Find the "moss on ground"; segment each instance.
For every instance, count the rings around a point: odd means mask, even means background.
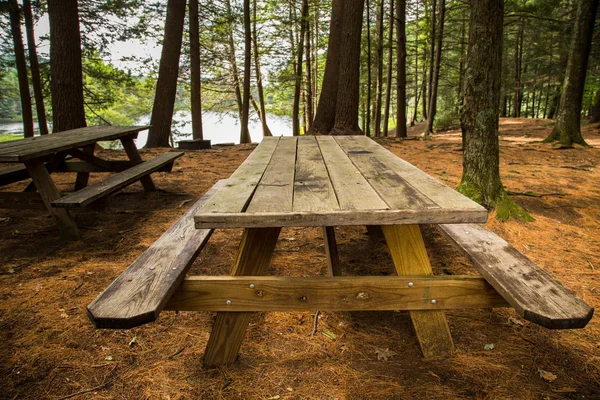
[[[479,186],[467,180],[462,180],[456,190],[479,204],[496,211],[496,218],[500,221],[505,221],[512,217],[520,221],[530,222],[535,219],[525,210],[510,198],[506,191],[502,188],[499,194],[494,199],[485,199],[483,191]]]

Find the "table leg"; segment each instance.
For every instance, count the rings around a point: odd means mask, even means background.
[[[134,141],[132,137],[125,137],[120,139],[123,146],[130,160],[136,163],[140,163],[144,161],[138,151]],[[156,191],[156,188],[150,176],[147,175],[140,178],[140,181],[146,191]]]
[[[86,187],[88,183],[89,177],[89,172],[78,172],[77,175],[74,190],[77,191],[82,189]],[[92,155],[94,154],[95,147],[96,147],[95,143],[90,145],[83,147],[82,151],[85,153]]]
[[[342,276],[341,270],[336,240],[335,237],[335,228],[332,226],[323,226],[324,241],[325,249],[328,268],[328,272],[330,276]]]
[[[36,159],[23,162],[27,169],[48,211],[54,218],[58,226],[62,236],[70,240],[75,240],[80,239],[80,233],[74,221],[66,209],[52,207],[51,202],[61,197],[44,163]]]
[[[211,366],[232,363],[236,360],[247,326],[253,313],[249,312],[218,312],[207,345],[204,356],[204,366]],[[244,231],[238,252],[237,258],[231,273],[232,276],[257,276],[266,274],[281,228],[251,228]]]
[[[432,270],[420,230],[419,225],[394,225],[390,226],[381,226],[386,240],[398,275],[433,275]],[[410,316],[425,358],[450,356],[453,351],[453,343],[444,311],[411,311]]]

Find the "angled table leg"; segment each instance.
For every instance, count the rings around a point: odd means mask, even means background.
[[[232,363],[236,360],[248,324],[253,313],[249,312],[218,312],[204,353],[204,366],[211,366]],[[265,274],[269,265],[281,228],[251,228],[244,231],[241,241],[236,261],[231,273],[234,276],[256,276]]]
[[[398,275],[433,275],[432,270],[420,230],[419,225],[390,225],[392,226],[381,226]],[[425,358],[438,357],[447,357],[453,353],[453,343],[444,311],[410,311],[412,322]]]
[[[323,226],[324,241],[325,249],[328,268],[328,272],[330,276],[342,276],[341,270],[336,240],[335,237],[335,228],[332,226]]]
[[[88,183],[89,177],[89,172],[78,172],[77,175],[74,190],[77,191],[82,189],[86,187]],[[95,149],[96,143],[83,147],[82,151],[87,154],[93,155]]]
[[[123,146],[130,160],[136,163],[144,162],[136,147],[133,137],[129,136],[130,137],[124,137],[120,139]],[[147,175],[140,178],[140,181],[146,191],[156,191],[156,188],[151,177]]]
[[[56,208],[52,207],[51,202],[61,197],[59,192],[51,178],[49,173],[44,163],[37,159],[33,159],[24,162],[27,169],[48,211],[54,218],[58,226],[62,236],[68,239],[73,240],[80,239],[80,233],[74,221],[66,209]]]

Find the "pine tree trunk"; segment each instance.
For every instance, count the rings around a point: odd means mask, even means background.
[[[258,41],[257,28],[257,9],[256,0],[253,0],[253,23],[252,27],[254,63],[259,102],[259,109],[258,114],[261,122],[263,137],[272,136],[272,134],[268,126],[267,121],[263,87],[262,80],[261,66]]]
[[[310,128],[314,117],[313,108],[312,66],[311,41],[311,31],[309,15],[307,14],[306,18],[305,22],[306,26],[306,70],[306,124],[304,130],[306,133]],[[307,4],[307,12],[308,14],[308,2]]]
[[[227,28],[228,32],[228,55],[235,97],[238,110],[238,117],[241,122],[243,103],[239,79],[239,71],[237,65],[233,32],[234,26],[234,18],[230,0],[226,0],[225,3],[228,20],[228,24]]]
[[[457,111],[459,113],[464,101],[463,88],[464,77],[465,43],[466,19],[464,13],[461,17],[461,41],[460,45],[459,68],[459,78],[457,92]],[[506,107],[506,101],[505,103],[505,109]]]
[[[594,107],[593,105],[591,116],[590,123],[593,123],[600,122],[600,88],[596,93]]]
[[[364,4],[364,0],[346,0],[344,3],[344,15],[343,30],[341,38],[341,53],[339,65],[339,74],[337,100],[334,127],[330,134],[334,135],[361,135],[363,134],[358,125],[359,86],[360,64],[360,50],[362,23]]]
[[[388,25],[388,43],[386,81],[386,93],[384,109],[383,132],[383,136],[388,136],[389,121],[390,115],[391,90],[392,86],[392,76],[393,38],[394,14],[395,11],[394,6],[394,0],[390,0],[389,5],[390,5]],[[404,74],[405,72],[405,55],[404,57]],[[399,60],[398,66],[399,68],[400,61]],[[405,91],[405,84],[403,90]]]
[[[558,141],[562,147],[570,148],[575,143],[588,146],[581,134],[580,124],[583,95],[587,68],[596,14],[598,7],[598,0],[580,0],[578,6],[563,87],[560,103],[561,104],[552,133],[543,141],[548,142]]]
[[[240,144],[251,143],[251,139],[248,127],[249,119],[250,95],[251,58],[251,42],[252,38],[251,33],[250,4],[250,0],[244,0],[243,6],[244,40],[244,63],[243,86],[243,91],[242,112],[240,134]]]
[[[10,0],[9,5],[10,22],[12,35],[16,66],[18,77],[23,125],[24,133],[24,137],[33,137],[34,133],[33,128],[33,122],[31,98],[29,88],[27,66],[21,27],[21,21],[19,5],[16,0]]]
[[[435,66],[433,78],[431,86],[429,101],[429,111],[425,133],[429,134],[433,133],[433,125],[437,108],[437,94],[439,82],[439,78],[441,63],[442,47],[445,12],[445,0],[440,0],[439,9],[439,15],[437,39],[435,59]]]
[[[53,133],[86,126],[84,106],[81,46],[77,1],[48,0],[47,4],[50,27],[50,72],[51,78],[50,82],[52,97]]]
[[[367,20],[366,24],[367,30],[367,94],[366,117],[366,127],[364,131],[367,136],[371,136],[371,111],[372,89],[372,73],[371,69],[372,65],[371,52],[371,39],[370,12],[370,0],[366,0],[366,16]]]
[[[330,23],[330,30],[325,68],[321,91],[315,117],[309,134],[328,134],[334,126],[335,122],[336,108],[338,92],[338,82],[340,67],[342,32],[344,20],[344,0],[332,0],[332,13]]]
[[[295,87],[293,106],[293,136],[299,136],[300,134],[299,114],[300,98],[302,83],[303,52],[305,39],[304,38],[306,31],[306,26],[308,15],[308,4],[307,0],[303,0],[302,13],[301,17],[300,38],[298,42],[298,49],[296,66]]]
[[[436,35],[436,0],[431,0],[432,4],[431,19],[430,37],[431,43],[430,42],[429,63],[428,85],[427,90],[427,102],[430,108],[429,102],[431,98],[434,70],[435,45]],[[424,119],[428,119],[430,113],[428,108],[424,115]]]
[[[397,122],[396,127],[396,137],[407,137],[406,104],[406,37],[405,26],[406,0],[397,0],[396,8],[397,40],[397,89],[396,118]],[[418,89],[415,86],[415,116],[418,101],[417,96]],[[415,84],[417,80],[417,76],[415,74]]]
[[[515,40],[515,44],[514,73],[515,85],[514,90],[513,105],[512,118],[520,118],[520,110],[522,94],[521,87],[521,59],[520,54],[522,54],[522,46],[521,42],[523,35],[523,24],[522,19],[519,23],[517,33]]]
[[[34,23],[32,10],[30,0],[23,0],[23,6],[24,16],[26,28],[27,40],[30,63],[30,69],[35,100],[35,104],[37,113],[39,130],[41,135],[45,135],[49,133],[48,129],[41,81],[39,64],[34,31]]]
[[[169,141],[171,134],[171,126],[176,95],[179,64],[186,7],[186,0],[169,0],[167,6],[167,12],[165,24],[165,32],[159,70],[159,75],[157,83],[151,119],[151,126],[148,136],[146,147],[150,148],[155,147],[170,147]]]
[[[313,77],[312,81],[313,85],[312,94],[313,95],[312,102],[313,115],[312,118],[314,121],[314,113],[317,107],[318,91],[319,63],[319,59],[318,54],[319,46],[320,12],[319,1],[315,1],[313,5],[313,9],[314,21],[313,25],[314,33],[311,37],[313,38],[313,46],[312,44],[313,54],[312,58],[313,64]],[[311,123],[312,126],[312,120]]]
[[[379,0],[376,17],[376,42],[375,63],[376,67],[375,86],[375,105],[373,111],[373,124],[374,136],[377,137],[381,136],[381,115],[382,101],[383,79],[383,18],[384,0]]]
[[[556,86],[554,91],[550,105],[548,113],[547,119],[554,119],[555,116],[558,110],[558,108],[560,100],[560,87]]]
[[[419,35],[418,22],[415,26],[415,58],[414,81],[414,96],[415,100],[414,103],[414,109],[412,117],[410,121],[410,126],[414,126],[417,118],[418,109],[419,101],[419,90],[420,92],[418,81],[419,76],[418,69],[419,65],[418,58],[419,60],[418,47],[418,41]],[[415,2],[415,20],[419,22],[419,1],[417,0]],[[406,32],[404,35],[406,43]],[[405,14],[404,16],[404,22],[406,19]],[[405,45],[405,52],[406,50],[406,44]]]
[[[203,139],[202,112],[201,87],[201,70],[200,53],[199,30],[198,0],[189,0],[189,29],[190,51],[191,86],[191,105],[192,131],[193,139]]]

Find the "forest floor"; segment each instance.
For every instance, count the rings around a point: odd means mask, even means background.
[[[69,243],[60,239],[51,218],[39,211],[0,210],[0,399],[9,399],[373,399],[600,399],[600,317],[595,317],[584,330],[548,330],[521,319],[512,309],[450,311],[446,313],[457,350],[453,357],[442,360],[423,359],[407,312],[322,312],[317,333],[312,337],[313,313],[260,313],[255,316],[245,337],[238,363],[213,370],[202,366],[202,357],[212,324],[214,313],[163,312],[157,322],[131,330],[95,330],[86,315],[85,307],[176,220],[200,196],[219,179],[227,178],[253,149],[252,144],[189,152],[177,161],[173,173],[154,173],[160,192],[144,193],[138,183],[111,197],[105,212],[75,212],[84,240]],[[498,222],[491,213],[488,226],[593,306],[600,307],[600,126],[583,126],[584,137],[595,147],[560,150],[539,142],[552,130],[547,120],[502,119],[501,124],[501,175],[507,190],[520,193],[512,197],[536,219],[532,223]],[[462,174],[460,132],[452,131],[435,135],[431,140],[380,139],[387,148],[451,187],[456,187]],[[302,276],[326,274],[324,247],[320,228],[282,229],[269,274]],[[384,244],[370,241],[363,227],[337,228],[340,257],[346,275],[387,275],[394,270]],[[242,230],[217,230],[189,274],[221,275],[229,273]],[[426,227],[424,233],[435,274],[476,274],[474,267],[435,231]],[[74,182],[73,174],[58,175],[59,190],[69,190]],[[102,150],[105,157],[123,157],[120,151]],[[147,158],[165,150],[144,151]],[[17,183],[6,189],[20,189],[25,183]],[[377,358],[387,352],[387,360]]]

